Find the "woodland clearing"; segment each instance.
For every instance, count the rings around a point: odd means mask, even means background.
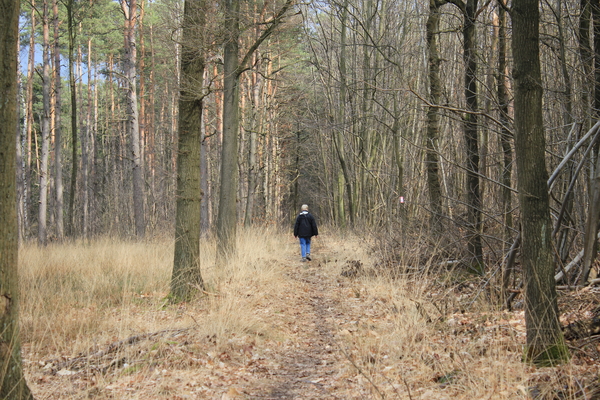
[[[535,368],[520,362],[526,334],[522,310],[502,311],[491,305],[489,292],[481,279],[441,282],[443,274],[427,272],[390,277],[370,273],[351,277],[341,274],[353,265],[374,266],[375,260],[364,238],[344,236],[325,227],[313,243],[313,262],[300,263],[297,241],[288,233],[269,228],[242,232],[238,241],[239,255],[223,270],[213,268],[214,247],[209,240],[202,244],[202,272],[207,286],[203,296],[192,303],[170,304],[167,299],[173,252],[172,240],[160,239],[132,243],[105,239],[86,244],[55,244],[44,248],[26,245],[20,251],[22,299],[21,316],[24,367],[28,383],[37,399],[485,399],[598,399],[598,342],[594,336],[570,342],[573,356],[569,364],[551,368]],[[589,314],[597,307],[598,290],[592,289],[561,293],[559,302],[563,325],[573,318]]]

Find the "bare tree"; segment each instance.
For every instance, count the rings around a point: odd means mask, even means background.
[[[223,58],[224,70],[223,105],[223,140],[221,158],[221,176],[218,214],[217,221],[217,236],[218,240],[217,259],[220,264],[235,252],[235,244],[237,225],[237,215],[238,165],[238,140],[240,121],[239,103],[240,87],[240,76],[248,65],[253,54],[259,47],[274,31],[286,15],[294,0],[287,0],[271,19],[264,24],[265,27],[258,38],[252,43],[241,59],[239,58],[240,22],[240,0],[225,0],[225,18],[224,22],[228,33],[224,46]]]
[[[483,273],[483,258],[481,238],[481,195],[479,177],[479,164],[478,111],[477,77],[477,57],[476,50],[477,46],[476,21],[478,10],[478,0],[449,0],[458,7],[463,15],[463,59],[465,64],[464,83],[464,90],[467,109],[463,118],[463,127],[466,149],[466,182],[467,204],[468,238],[468,249],[472,260],[468,265],[474,272]]]
[[[430,216],[430,229],[434,232],[442,232],[442,227],[441,219],[442,217],[442,198],[439,167],[438,145],[439,137],[439,125],[441,96],[440,65],[441,62],[438,50],[438,41],[440,17],[440,7],[446,2],[442,0],[429,0],[429,12],[426,27],[426,33],[428,52],[429,94],[430,102],[427,113],[426,161],[427,175],[427,183],[429,194]]]

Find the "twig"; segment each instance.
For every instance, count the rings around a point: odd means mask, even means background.
[[[367,380],[373,387],[379,395],[381,399],[385,399],[385,395],[380,391],[378,387],[372,380],[352,359],[347,352],[343,349],[341,345],[337,345],[339,349],[346,358],[362,376],[364,376]]]
[[[410,388],[405,378],[403,376],[402,379],[407,389],[407,392],[410,400],[413,400],[411,393]]]

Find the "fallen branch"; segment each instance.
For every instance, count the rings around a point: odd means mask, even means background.
[[[105,348],[105,349],[91,354],[83,355],[64,361],[60,361],[57,359],[46,361],[46,365],[51,365],[53,371],[56,371],[69,368],[81,362],[89,363],[93,360],[97,360],[116,352],[126,346],[135,344],[143,340],[146,340],[158,336],[169,334],[175,335],[176,334],[183,333],[191,328],[183,328],[181,329],[170,329],[149,333],[135,335],[123,340],[112,343]],[[112,363],[103,369],[107,369],[114,365]],[[117,359],[117,364],[120,362]]]

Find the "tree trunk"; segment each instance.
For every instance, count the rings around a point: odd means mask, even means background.
[[[235,242],[237,222],[237,201],[236,197],[238,182],[238,150],[239,116],[239,38],[240,33],[239,20],[240,0],[225,0],[225,17],[229,35],[225,44],[223,60],[224,66],[223,109],[223,140],[221,160],[221,183],[217,224],[217,259],[219,264],[224,261],[235,252]]]
[[[204,1],[186,0],[184,6],[184,13],[181,60],[181,76],[179,106],[179,133],[178,138],[176,216],[174,261],[171,285],[171,294],[175,299],[184,300],[188,299],[197,291],[204,288],[199,264],[200,250],[200,221],[202,193],[200,182],[201,129],[203,113],[203,79],[205,62],[202,43],[198,43],[199,34],[205,27]]]
[[[89,239],[90,229],[90,183],[89,179],[90,171],[89,143],[92,135],[92,120],[91,116],[92,110],[92,77],[91,73],[92,65],[91,59],[92,45],[91,38],[88,38],[87,49],[87,103],[85,119],[85,128],[83,131],[81,147],[82,186],[83,192],[82,207],[83,205],[83,219],[82,223],[83,235],[84,239]]]
[[[258,168],[257,161],[257,150],[258,132],[262,130],[260,114],[260,90],[261,80],[258,73],[254,72],[251,79],[250,97],[252,95],[252,102],[253,124],[250,133],[250,140],[248,152],[248,167],[247,198],[244,222],[244,227],[249,227],[252,225],[254,206],[256,194]],[[255,55],[255,60],[259,57]]]
[[[584,73],[583,80],[588,82],[593,79],[592,75],[593,55],[590,43],[591,8],[590,0],[580,0],[580,9],[579,22],[578,37],[579,53],[580,55]],[[582,88],[582,103],[584,107],[584,113],[586,122],[584,125],[584,131],[588,130],[592,125],[591,121],[592,115],[590,111],[590,94],[594,90],[587,85]]]
[[[137,238],[143,238],[145,234],[144,190],[144,178],[141,154],[141,143],[139,125],[137,90],[136,62],[137,58],[136,45],[136,34],[137,4],[137,0],[121,0],[121,6],[125,16],[125,27],[124,31],[125,47],[125,70],[127,93],[127,133],[131,141],[131,152],[130,156],[132,161],[133,197],[135,231]]]
[[[26,134],[26,123],[17,126],[16,138],[17,136],[16,151],[16,168],[17,178],[16,177],[17,206],[18,245],[21,245],[25,238],[25,220],[27,202],[25,198],[27,192],[25,186],[26,182],[25,175],[25,170],[23,150],[24,149]],[[23,83],[21,78],[21,74],[17,75],[18,83],[17,112],[19,122],[26,114],[26,105],[23,101]],[[17,65],[20,65],[20,57],[17,51]],[[20,48],[20,39],[16,47]]]
[[[33,107],[33,86],[35,66],[35,51],[36,45],[35,41],[36,21],[36,12],[35,0],[31,0],[31,35],[29,41],[28,68],[27,73],[26,96],[26,129],[25,160],[24,197],[25,204],[24,207],[24,231],[28,231],[29,219],[29,206],[32,202],[31,194],[32,180],[32,153],[33,131],[34,122]]]
[[[540,365],[555,365],[568,359],[568,350],[565,344],[558,318],[557,296],[555,286],[548,188],[547,181],[548,177],[545,161],[545,141],[542,114],[542,93],[539,51],[539,12],[537,0],[514,0],[513,5],[513,34],[512,47],[514,58],[515,100],[515,144],[519,197],[522,219],[522,258],[525,292],[525,316],[527,336],[525,354],[525,361]]]
[[[440,13],[440,8],[443,3],[436,0],[430,0],[430,6],[428,18],[426,25],[427,46],[429,51],[428,55],[430,102],[427,113],[426,163],[427,169],[427,182],[429,194],[430,214],[431,212],[430,227],[432,233],[439,234],[442,230],[442,196],[439,172],[439,159],[437,151],[439,132],[439,106],[441,98],[440,61],[437,43],[437,38],[439,33]]]
[[[591,195],[589,199],[588,214],[585,224],[584,239],[584,253],[582,261],[582,270],[579,281],[579,285],[585,285],[589,277],[592,270],[592,265],[597,253],[596,249],[597,243],[598,222],[600,219],[600,157],[597,156],[593,171],[593,175],[590,180],[590,189]]]
[[[477,46],[476,26],[477,0],[466,0],[464,13],[463,42],[465,69],[465,95],[467,111],[463,120],[466,149],[466,174],[467,198],[468,240],[468,248],[472,262],[468,263],[472,270],[480,274],[484,273],[483,256],[481,238],[481,200],[479,170],[479,160],[478,119],[476,113],[478,109],[477,88],[476,84],[477,58],[476,50]]]
[[[499,109],[499,120],[501,123],[500,142],[502,150],[501,189],[501,199],[504,229],[504,243],[512,243],[513,234],[512,195],[511,189],[512,181],[512,172],[513,156],[511,142],[512,134],[508,128],[509,120],[509,92],[507,78],[507,69],[506,54],[507,50],[506,17],[506,11],[501,5],[498,9],[498,68],[496,74],[496,80]],[[503,296],[505,300],[508,296],[507,292],[512,272],[509,268],[509,264],[505,262],[504,266],[502,279],[503,283]],[[503,253],[506,254],[510,249],[505,245]]]
[[[574,121],[573,120],[573,102],[571,84],[570,69],[568,65],[563,13],[563,0],[557,0],[554,14],[556,18],[556,25],[558,30],[559,52],[559,57],[564,89],[561,94],[562,101],[563,133],[563,137],[566,138],[567,146],[564,152],[566,156],[575,138],[570,135]],[[563,207],[566,217],[566,224],[561,224],[561,227],[556,244],[557,248],[557,257],[560,262],[564,264],[569,256],[569,238],[570,234],[573,230],[573,220],[571,217],[573,208],[574,198],[573,193],[567,193],[569,185],[574,173],[575,164],[571,163],[566,167],[565,178],[562,182],[562,192],[567,194],[563,200]]]
[[[55,101],[54,105],[55,131],[55,144],[54,151],[55,157],[54,161],[55,177],[56,203],[56,235],[60,241],[64,235],[64,206],[62,166],[62,140],[61,117],[61,110],[62,106],[61,95],[62,91],[61,72],[60,73],[61,64],[59,26],[59,10],[58,6],[59,0],[54,0],[53,4],[54,52],[54,61]]]
[[[43,43],[42,56],[43,60],[42,85],[43,101],[42,130],[39,178],[40,185],[38,219],[38,243],[43,246],[47,244],[47,216],[48,174],[49,170],[48,166],[50,133],[50,88],[51,84],[50,69],[50,54],[49,31],[49,9],[48,0],[44,0],[43,5]]]
[[[75,234],[75,201],[77,185],[78,165],[78,138],[77,115],[77,93],[75,77],[75,42],[74,9],[74,0],[69,0],[66,4],[67,9],[69,48],[68,52],[69,64],[69,81],[70,89],[71,111],[72,158],[71,178],[70,183],[70,193],[68,210],[67,225],[68,234],[72,236]]]
[[[0,156],[0,205],[0,300],[2,312],[0,316],[0,398],[6,399],[25,400],[33,399],[24,377],[22,368],[19,327],[19,293],[18,270],[18,236],[16,194],[16,152],[15,133],[17,129],[17,52],[19,12],[19,2],[12,0],[0,0],[0,52],[3,58],[0,64],[0,147],[1,151]]]
[[[342,227],[346,227],[346,212],[344,204],[344,192],[348,200],[348,212],[350,219],[350,225],[353,226],[354,222],[354,214],[352,194],[353,194],[352,181],[349,173],[344,142],[344,134],[346,123],[347,72],[346,65],[347,28],[348,10],[349,2],[345,0],[343,4],[341,20],[339,71],[340,77],[340,92],[338,102],[338,112],[336,115],[337,123],[333,133],[333,140],[335,152],[340,165],[340,169],[337,175],[337,180],[338,184],[337,189],[338,194],[337,197],[338,222]]]
[[[201,139],[200,164],[201,179],[200,183],[202,198],[206,199],[210,198],[209,193],[210,188],[209,183],[209,174],[210,174],[208,158],[209,151],[208,147],[209,147],[208,139],[206,133],[207,121],[206,123],[207,114],[205,110],[203,110],[202,118]],[[210,214],[209,201],[201,201],[201,214],[200,218],[201,236],[208,234],[210,227]],[[208,74],[205,73],[206,77],[205,84],[208,85]]]

